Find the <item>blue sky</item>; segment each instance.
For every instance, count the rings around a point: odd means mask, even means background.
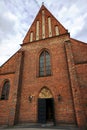
[[[64,27],[70,32],[71,37],[82,41],[85,42],[87,42],[87,0],[65,0],[0,0],[0,66],[20,48],[20,44],[22,44],[22,42],[28,30],[37,14],[42,4],[43,1],[44,3],[44,4],[53,15],[57,18],[59,22],[61,22]]]

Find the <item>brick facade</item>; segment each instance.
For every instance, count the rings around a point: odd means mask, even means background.
[[[0,67],[0,96],[1,96],[3,84],[7,78],[10,82],[10,86],[9,99],[7,100],[0,100],[0,124],[3,125],[13,125],[17,123],[21,123],[38,122],[38,102],[39,94],[42,88],[46,87],[50,90],[52,94],[52,98],[54,99],[54,113],[55,121],[58,125],[58,123],[71,124],[75,124],[81,127],[85,126],[87,121],[87,93],[86,95],[87,89],[87,45],[84,43],[71,38],[70,37],[69,33],[67,31],[54,17],[46,8],[43,4],[40,10],[31,27],[24,39],[20,50],[14,55],[4,64]],[[39,57],[41,53],[43,50],[47,50],[49,52],[51,60],[51,74],[50,76],[40,77],[39,74]],[[41,14],[42,9],[43,10],[44,10],[46,14],[45,21],[45,26],[46,30],[45,33],[45,37],[43,40],[41,37],[42,31],[41,27],[41,23],[39,33],[40,33],[39,40],[35,40],[36,25],[36,21],[38,20],[42,23]],[[47,20],[48,17],[50,17],[52,21],[52,37],[48,37],[48,33],[47,29],[48,25]],[[54,29],[57,24],[59,31],[59,35],[57,36],[55,35],[55,31]],[[34,33],[32,42],[29,42],[29,38],[32,31]],[[29,96],[32,95],[32,102],[29,101]],[[58,95],[60,95],[62,100],[58,100]]]

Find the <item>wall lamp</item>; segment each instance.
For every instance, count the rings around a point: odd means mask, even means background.
[[[58,101],[61,101],[62,99],[62,97],[59,93],[58,97]]]
[[[31,104],[33,97],[31,94],[29,97],[29,101]]]

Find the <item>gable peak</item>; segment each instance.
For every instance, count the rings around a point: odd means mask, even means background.
[[[23,41],[23,45],[25,43],[27,43],[43,39],[52,37],[61,35],[62,34],[68,33],[67,32],[67,31],[62,25],[52,14],[45,6],[43,1],[42,4],[42,5],[36,17],[29,30]]]

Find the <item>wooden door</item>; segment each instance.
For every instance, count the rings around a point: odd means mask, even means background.
[[[38,102],[38,123],[46,123],[46,99],[40,99],[39,97]]]

